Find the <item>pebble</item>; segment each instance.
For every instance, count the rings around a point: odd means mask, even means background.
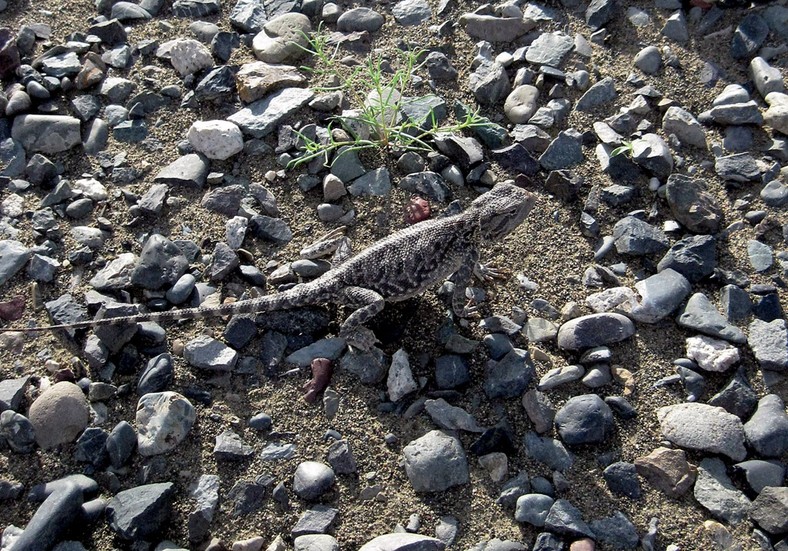
[[[429,19],[432,15],[432,11],[429,4],[426,0],[401,0],[391,7],[391,11],[397,23],[402,26],[412,26],[417,25]]]
[[[616,462],[605,468],[603,472],[603,476],[610,491],[615,495],[624,496],[636,500],[640,498],[641,494],[641,489],[637,474],[637,469],[634,463],[620,462]]]
[[[307,534],[296,537],[293,542],[295,551],[339,551],[340,547],[337,541],[333,536],[326,534]],[[261,546],[264,540],[260,537]]]
[[[612,516],[590,522],[590,528],[596,534],[598,543],[606,544],[617,549],[637,549],[640,539],[637,530],[633,523],[620,511],[615,511]],[[590,549],[594,549],[592,542]]]
[[[255,35],[252,44],[252,48],[257,59],[269,63],[286,63],[296,61],[306,55],[305,49],[309,46],[307,39],[308,34],[312,31],[311,24],[307,16],[300,13],[285,13],[272,18],[264,24],[261,31]]]
[[[397,402],[405,396],[418,390],[419,386],[414,377],[411,370],[408,356],[404,349],[399,349],[394,353],[388,373],[387,384],[389,399],[393,402]]]
[[[321,504],[313,506],[305,511],[299,518],[297,522],[291,531],[291,535],[295,538],[303,535],[316,534],[325,534],[334,522],[338,513],[337,509]]]
[[[636,283],[635,287],[640,297],[640,302],[631,308],[625,307],[624,309],[629,311],[630,316],[637,321],[645,323],[655,323],[668,315],[679,307],[691,290],[691,283],[682,275],[669,267],[651,276]]]
[[[536,527],[544,527],[547,516],[555,500],[549,496],[541,494],[526,494],[518,497],[515,512],[515,520],[519,522],[526,523]]]
[[[675,243],[660,261],[657,267],[660,273],[666,270],[671,270],[679,273],[691,283],[695,283],[711,275],[716,267],[716,239],[710,235],[686,236]]]
[[[497,17],[490,15],[474,13],[465,13],[459,17],[459,22],[463,27],[466,33],[473,38],[490,42],[512,42],[532,29],[536,26],[536,22],[522,17]]]
[[[717,458],[705,458],[698,464],[698,473],[693,492],[696,500],[716,517],[722,519],[731,524],[736,524],[747,518],[751,505],[750,500],[739,490],[733,485],[727,474],[724,462]]]
[[[773,265],[773,256],[772,249],[768,245],[757,240],[749,240],[747,244],[747,252],[750,264],[755,272],[765,272]]]
[[[570,445],[590,444],[603,442],[612,434],[614,427],[612,412],[607,404],[596,394],[587,394],[570,398],[563,407],[558,410],[555,417],[555,423],[557,431],[563,441]]]
[[[484,391],[488,398],[492,399],[499,398],[511,398],[519,396],[524,392],[535,375],[535,368],[532,362],[528,351],[515,348],[510,351],[499,361],[490,360],[485,367],[485,377],[483,385]]]
[[[590,111],[612,101],[617,97],[617,93],[615,89],[615,84],[612,77],[606,77],[601,80],[590,87],[577,102],[575,108],[580,111]]]
[[[788,326],[783,318],[767,322],[757,319],[752,321],[749,327],[749,337],[748,342],[762,370],[782,372],[788,371]]]
[[[694,484],[696,477],[696,468],[687,462],[685,451],[661,447],[656,449],[646,456],[637,458],[634,463],[638,474],[645,478],[654,486],[671,497],[679,497],[685,494]]]
[[[260,99],[253,102],[225,119],[239,126],[244,133],[254,138],[262,138],[271,133],[277,128],[282,120],[295,112],[314,97],[314,92],[308,89],[289,87],[273,92]]]
[[[527,456],[537,461],[546,465],[553,470],[564,472],[571,468],[575,460],[574,455],[569,452],[559,440],[544,436],[540,436],[533,432],[527,432],[524,439],[524,446]]]
[[[378,31],[383,26],[385,19],[383,15],[367,7],[357,7],[346,11],[339,16],[336,22],[338,31],[343,32],[358,32],[365,31],[371,33]]]
[[[314,461],[307,461],[299,464],[295,472],[293,480],[293,491],[301,498],[308,501],[314,501],[318,499],[330,489],[334,486],[336,478],[334,471],[328,465]]]
[[[750,518],[768,532],[772,534],[785,534],[788,530],[788,488],[784,487],[767,487],[762,490],[752,504],[750,512]]]
[[[504,105],[504,112],[509,121],[516,124],[527,122],[535,112],[538,106],[537,101],[539,97],[539,91],[536,87],[526,84],[515,87],[509,94],[506,99]]]
[[[654,46],[648,46],[639,51],[633,62],[636,67],[645,73],[651,75],[657,74],[662,66],[662,57],[658,48]]]
[[[740,357],[738,348],[725,341],[705,336],[697,336],[686,338],[686,349],[687,357],[696,361],[699,367],[707,371],[716,372],[724,372],[739,361]]]
[[[565,58],[574,47],[574,38],[559,31],[560,32],[548,32],[540,34],[531,44],[526,51],[526,61],[532,64],[545,65],[556,68],[560,68]]]
[[[21,242],[13,240],[0,240],[0,285],[4,285],[8,281],[25,266],[32,255],[32,251],[23,245]]]
[[[203,187],[207,179],[209,168],[209,162],[205,157],[196,153],[191,153],[180,157],[159,171],[154,178],[155,183],[166,184],[172,186],[181,186],[198,189]]]
[[[740,419],[721,408],[698,403],[682,403],[663,407],[657,410],[657,415],[663,436],[676,445],[690,449],[723,454],[738,462],[746,458],[746,450],[744,446],[744,432],[742,423]]]
[[[588,537],[593,539],[595,535],[589,526],[583,521],[581,512],[573,505],[568,501],[564,499],[558,499],[553,504],[545,520],[545,528],[550,531],[558,534],[574,538],[579,537]]]
[[[223,120],[212,120],[210,121],[194,121],[188,132],[188,139],[193,148],[210,159],[224,160],[229,158],[243,150],[243,137],[240,129],[234,123]]]
[[[775,460],[756,460],[748,460],[734,465],[735,471],[743,473],[749,486],[756,494],[760,494],[766,487],[779,487],[783,485],[785,476],[785,465]]]
[[[15,116],[11,131],[11,137],[21,143],[28,152],[41,152],[45,154],[54,154],[66,151],[82,143],[79,119],[73,117],[61,115],[48,115],[27,114]]]
[[[174,484],[170,482],[159,483],[137,486],[117,493],[107,504],[106,512],[109,526],[117,535],[126,540],[146,540],[156,535],[164,526],[169,518],[174,491]]]
[[[467,484],[469,480],[469,470],[465,453],[460,442],[457,438],[437,430],[433,430],[406,445],[403,449],[404,463],[407,476],[414,490],[418,492],[440,492],[455,486]]]
[[[136,417],[137,442],[139,454],[146,457],[166,453],[174,449],[185,439],[196,419],[196,411],[189,401],[183,396],[175,392],[167,391],[156,393],[151,393],[143,395],[138,402]]]
[[[221,372],[233,371],[238,360],[238,353],[218,340],[208,336],[203,335],[189,341],[184,348],[184,359],[191,365],[200,369]]]
[[[479,426],[475,418],[462,408],[451,405],[440,397],[439,399],[427,400],[424,404],[426,410],[433,422],[441,428],[448,430],[462,430],[479,433],[483,432],[484,428]]]
[[[760,456],[779,458],[788,451],[788,415],[785,411],[785,406],[781,398],[775,394],[768,394],[759,400],[755,413],[744,425],[744,432],[748,443]]]
[[[417,549],[420,551],[443,551],[445,548],[445,543],[439,539],[417,534],[405,532],[399,532],[377,536],[363,545],[359,549],[359,551],[395,551],[407,549]]]
[[[559,347],[566,350],[583,350],[622,341],[634,335],[635,327],[630,319],[620,314],[606,313],[592,314],[575,318],[561,325],[558,332],[557,341]]]
[[[87,427],[89,420],[89,412],[86,398],[81,389],[76,385],[70,382],[63,381],[55,384],[40,395],[31,405],[28,417],[35,431],[36,442],[42,449],[50,449],[60,444],[72,442]]]
[[[540,380],[537,386],[538,390],[542,391],[551,390],[565,384],[581,379],[585,374],[585,369],[580,365],[569,365],[550,369]]]
[[[696,293],[691,296],[677,320],[678,325],[703,333],[710,336],[723,339],[736,344],[744,344],[747,339],[742,330],[732,324],[723,316],[703,293]]]

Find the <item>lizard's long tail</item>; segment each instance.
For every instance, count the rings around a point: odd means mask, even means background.
[[[308,283],[304,283],[280,293],[204,308],[199,307],[184,309],[177,309],[161,312],[143,313],[127,316],[104,318],[65,324],[17,328],[0,328],[0,333],[13,331],[26,332],[41,332],[62,329],[69,329],[92,328],[103,326],[132,324],[142,322],[163,322],[257,313],[288,309],[311,304],[319,304],[325,301],[319,285],[313,281]]]

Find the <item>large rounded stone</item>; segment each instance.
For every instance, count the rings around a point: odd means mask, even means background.
[[[596,394],[588,394],[570,398],[562,408],[556,413],[555,420],[557,431],[565,443],[572,445],[602,443],[612,434],[614,428],[613,415],[609,406]]]
[[[39,396],[33,403],[30,408],[28,417],[35,430],[36,440],[39,446],[44,449],[49,449],[63,443],[72,442],[87,427],[89,420],[89,411],[87,401],[83,392],[78,386],[70,382],[63,381],[55,384]]]
[[[406,473],[414,489],[419,492],[436,492],[443,491],[451,487],[468,483],[469,479],[469,471],[465,453],[459,440],[454,437],[437,430],[433,430],[421,437],[409,443],[403,450]]]
[[[316,500],[333,486],[336,479],[334,471],[328,466],[322,463],[314,461],[306,461],[299,464],[294,474],[293,489],[296,494],[303,499],[308,500]]]
[[[287,13],[274,18],[263,26],[263,30],[254,37],[252,47],[255,55],[259,60],[269,63],[283,63],[297,60],[305,55],[308,44],[307,36],[311,29],[311,25],[308,17],[299,13]]]
[[[175,392],[167,391],[166,392],[146,394],[139,399],[136,416],[136,425],[138,436],[138,451],[141,456],[151,456],[165,453],[174,449],[185,439],[196,419],[196,412],[190,402],[183,396]]]

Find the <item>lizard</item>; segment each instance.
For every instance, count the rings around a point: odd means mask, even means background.
[[[106,318],[99,312],[96,319],[71,323],[14,329],[0,327],[0,332],[18,331],[27,333],[64,329],[95,328],[100,326],[173,321],[245,314],[255,314],[304,306],[334,303],[355,308],[340,326],[339,336],[349,345],[366,351],[377,342],[373,332],[363,325],[382,310],[386,301],[393,302],[409,299],[453,275],[452,311],[459,317],[476,316],[476,306],[466,303],[465,292],[474,274],[480,277],[491,274],[479,262],[479,250],[482,244],[497,242],[517,228],[529,214],[536,202],[534,194],[512,184],[500,183],[478,197],[463,212],[450,216],[422,221],[379,240],[312,281],[301,283],[282,292],[210,307],[200,307]]]

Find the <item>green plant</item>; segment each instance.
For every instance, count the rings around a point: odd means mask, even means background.
[[[322,157],[328,161],[346,152],[373,149],[392,151],[433,151],[430,139],[439,133],[452,133],[489,124],[477,111],[466,114],[462,119],[442,125],[433,109],[415,120],[404,115],[403,106],[407,101],[422,100],[427,97],[409,98],[405,95],[412,90],[414,76],[424,63],[418,61],[426,51],[419,49],[404,51],[399,50],[400,64],[396,70],[389,68],[387,62],[379,56],[371,55],[363,65],[349,68],[338,60],[338,45],[331,47],[328,34],[321,28],[311,35],[304,35],[309,45],[302,48],[314,57],[314,66],[301,68],[324,82],[312,88],[319,92],[340,91],[349,97],[351,105],[358,107],[349,114],[333,117],[329,123],[327,136],[313,138],[299,132],[302,153],[288,164],[289,169]],[[343,128],[348,138],[337,139],[332,131],[338,127]]]
[[[634,149],[632,141],[622,140],[622,145],[612,150],[609,157],[614,157],[623,154],[632,159]]]

